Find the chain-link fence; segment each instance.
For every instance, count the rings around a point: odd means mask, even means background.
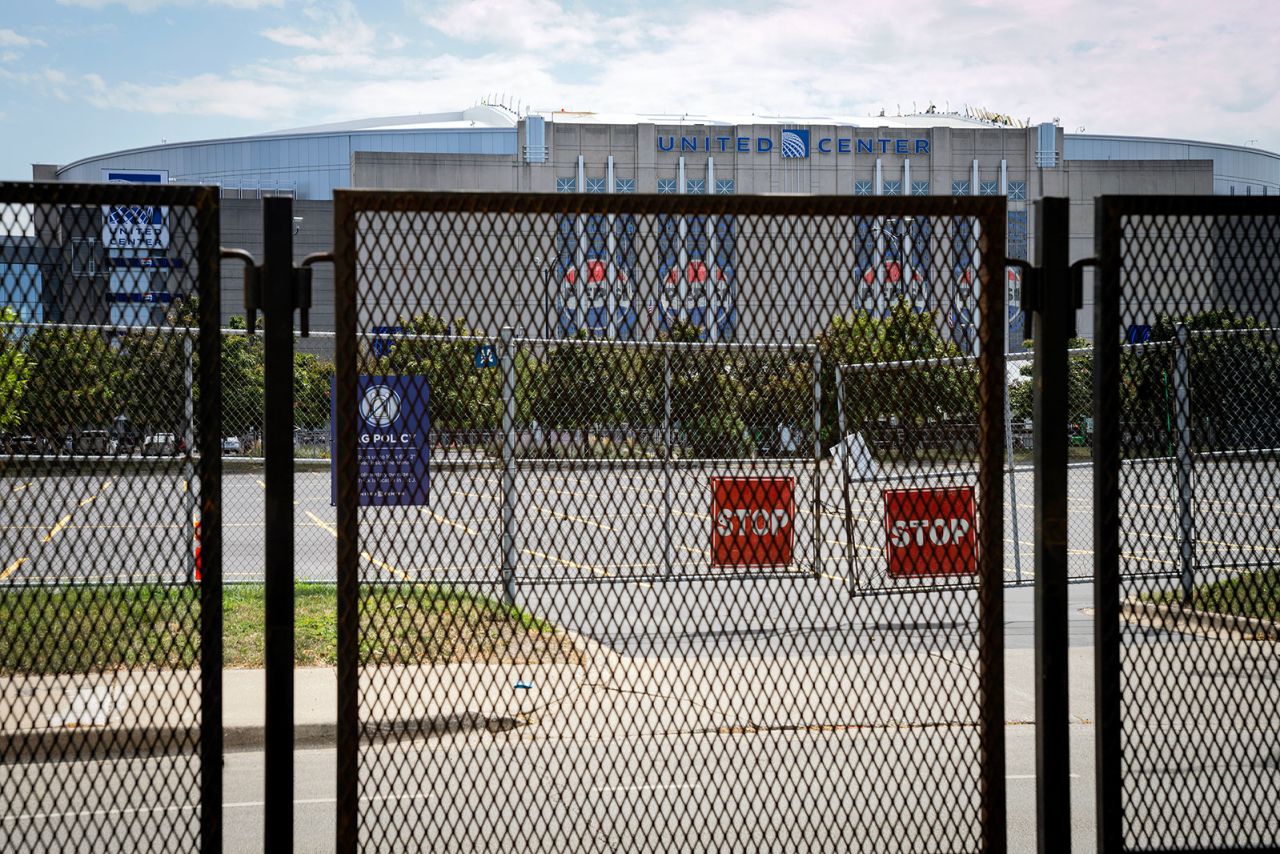
[[[219,460],[215,445],[206,441],[197,455],[193,427],[198,417],[217,431],[218,384],[201,404],[190,396],[200,369],[217,376],[217,200],[205,188],[32,185],[0,185],[0,269],[9,303],[0,307],[0,647],[0,802],[5,804],[0,846],[7,851],[43,851],[71,846],[87,850],[216,850],[220,847],[221,753],[221,626]]]
[[[418,195],[352,192],[337,194],[336,485],[339,558],[339,848],[394,851],[443,837],[459,848],[561,850],[630,847],[677,849],[977,850],[1005,837],[1001,650],[1003,347],[1003,288],[976,293],[975,281],[1003,281],[1003,200]],[[873,541],[907,595],[851,596],[845,515],[824,499],[838,430],[833,373],[855,349],[869,362],[983,353],[957,401],[968,478],[961,488],[926,467],[892,509],[904,526],[945,517],[949,542]],[[853,392],[892,413],[928,405],[915,386],[877,381]],[[378,354],[366,333],[378,328],[437,338],[397,340]],[[460,731],[465,740],[394,742],[385,734]],[[889,250],[898,254],[896,275],[875,272]],[[432,436],[458,436],[440,449]]]
[[[1098,288],[1097,512],[1100,844],[1109,850],[1274,849],[1280,842],[1280,783],[1274,747],[1280,740],[1280,660],[1276,644],[1280,613],[1275,527],[1277,414],[1280,347],[1274,332],[1280,310],[1280,204],[1258,200],[1152,198],[1101,199],[1099,257],[1103,272]]]

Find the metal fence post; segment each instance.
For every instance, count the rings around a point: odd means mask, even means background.
[[[184,354],[184,387],[186,391],[184,403],[184,440],[186,451],[184,466],[185,514],[186,542],[194,544],[196,536],[196,517],[197,503],[195,491],[195,477],[194,456],[196,452],[194,424],[194,402],[193,343],[189,330],[182,333]],[[187,551],[188,572],[187,577],[188,584],[196,581],[196,566],[195,551],[193,547]],[[204,430],[214,425],[205,425]],[[221,444],[219,435],[219,453]]]
[[[672,446],[671,423],[672,406],[671,395],[671,366],[670,349],[664,346],[664,412],[663,421],[664,463],[663,467],[664,477],[663,504],[664,502],[663,523],[664,558],[666,574],[671,575],[674,565],[673,546],[670,529],[672,512],[671,499],[672,463]]]
[[[513,327],[503,326],[500,332],[500,360],[502,405],[502,443],[501,447],[502,477],[502,574],[505,601],[509,605],[515,605],[515,578],[517,562],[515,473],[516,423],[514,332]]]
[[[1184,323],[1177,326],[1173,383],[1176,428],[1177,491],[1178,495],[1181,587],[1183,605],[1190,605],[1193,591],[1195,554],[1193,506],[1194,496],[1191,425],[1190,411],[1191,396],[1189,361],[1190,334]]]
[[[266,404],[264,424],[265,492],[265,629],[264,633],[266,684],[264,743],[264,848],[269,851],[290,851],[293,845],[294,592],[293,441],[294,407],[293,366],[293,315],[294,307],[291,198],[273,197],[263,200],[264,253],[261,302],[264,314],[264,391]]]
[[[1022,583],[1018,502],[1016,479],[1016,463],[1014,455],[1014,449],[1010,401],[1009,396],[1010,391],[1007,366],[1005,376],[1004,420],[1007,461],[1006,465],[1008,477],[1012,532],[1012,542],[1016,584]]]
[[[836,446],[839,450],[839,456],[833,455],[833,463],[838,462],[841,468],[840,481],[842,486],[844,523],[848,569],[847,585],[851,591],[856,589],[855,577],[856,571],[854,560],[854,529],[852,517],[850,461],[848,457],[849,449],[844,443],[847,434],[844,387],[842,366],[837,363],[834,368],[838,434]]]
[[[821,424],[821,351],[815,346],[813,350],[813,413],[814,435],[813,500],[814,576],[822,572],[822,544],[821,521],[822,514],[821,495],[821,471],[822,449]]]
[[[1067,434],[1068,340],[1074,306],[1070,284],[1069,247],[1069,201],[1064,198],[1046,198],[1037,204],[1038,305],[1034,314],[1035,349],[1033,362],[1035,491],[1034,598],[1036,679],[1037,839],[1039,851],[1070,851],[1071,834],[1069,767],[1069,737],[1067,643]]]

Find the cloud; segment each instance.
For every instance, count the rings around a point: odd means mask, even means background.
[[[569,11],[552,0],[465,0],[444,5],[417,2],[416,8],[422,21],[450,38],[469,43],[529,50],[560,52],[589,47],[602,40],[609,40],[605,22],[596,13],[578,9]]]
[[[99,10],[116,5],[121,6],[133,13],[149,12],[166,7],[183,7],[217,5],[240,10],[254,10],[266,7],[281,7],[284,0],[56,0],[60,5]]]
[[[0,47],[5,47],[10,48],[14,47],[43,46],[44,42],[34,38],[25,37],[10,29],[0,29]]]
[[[688,6],[675,15],[659,4],[604,7],[563,0],[477,0],[439,4],[409,0],[414,22],[380,17],[350,2],[304,4],[290,25],[262,29],[259,34],[278,51],[226,71],[153,84],[143,79],[97,80],[86,88],[91,102],[120,110],[260,119],[276,127],[382,115],[458,109],[491,92],[509,92],[529,106],[626,113],[661,112],[729,115],[864,116],[936,105],[959,111],[966,103],[1037,122],[1057,116],[1068,130],[1200,138],[1225,142],[1261,139],[1264,147],[1280,148],[1280,65],[1268,60],[1280,52],[1280,28],[1249,26],[1272,15],[1262,0],[1223,0],[1211,8],[1186,0],[1170,0],[1158,20],[1113,0],[1046,0],[1030,5],[1001,0],[919,0],[908,17],[890,4],[850,7],[821,0],[783,0],[746,8]],[[63,0],[100,8],[109,2],[152,9],[164,0]],[[224,5],[257,8],[267,0],[217,0]],[[63,95],[76,87],[44,78]]]

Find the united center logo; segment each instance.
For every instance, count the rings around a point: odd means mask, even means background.
[[[810,138],[808,129],[784,129],[781,133],[781,155],[783,159],[798,158],[808,158],[810,151]]]
[[[400,395],[389,386],[378,384],[367,388],[360,402],[359,408],[361,417],[369,424],[375,427],[382,428],[388,427],[398,419],[401,411],[401,402]]]

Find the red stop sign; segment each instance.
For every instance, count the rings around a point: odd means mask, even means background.
[[[712,567],[773,567],[790,566],[793,558],[795,516],[794,477],[712,477]]]
[[[928,489],[887,489],[883,491],[887,558],[889,575],[895,577],[910,577],[972,575],[977,574],[976,526],[974,504],[974,491],[971,486]]]

